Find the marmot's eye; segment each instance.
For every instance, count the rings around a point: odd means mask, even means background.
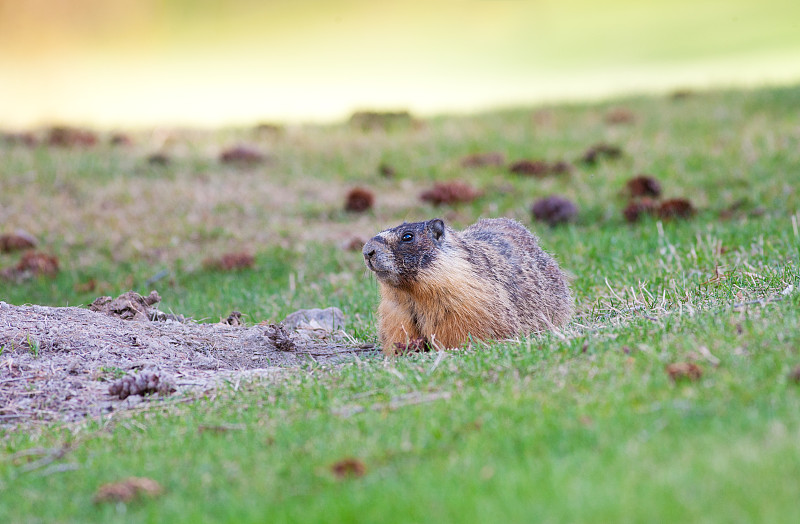
[[[401,240],[401,241],[406,242],[410,242],[412,241],[414,237],[412,233],[406,233],[402,235]]]

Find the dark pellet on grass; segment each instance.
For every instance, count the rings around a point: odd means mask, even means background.
[[[651,216],[655,214],[659,204],[653,199],[645,197],[638,200],[631,201],[623,210],[623,215],[628,222],[633,223],[638,221],[643,217],[649,215]]]
[[[345,210],[349,212],[365,212],[373,207],[375,199],[374,193],[366,188],[356,187],[349,191],[346,197],[345,206]]]
[[[261,151],[254,147],[245,145],[237,145],[223,150],[220,155],[220,162],[230,164],[255,164],[260,163],[266,160],[266,156]]]
[[[438,182],[431,189],[427,190],[420,194],[420,200],[431,203],[434,205],[450,204],[470,202],[474,200],[480,196],[481,193],[465,182],[462,181]]]
[[[597,163],[601,159],[616,159],[622,156],[622,150],[620,147],[608,144],[601,143],[594,145],[588,149],[586,151],[581,158],[582,162],[586,164],[593,165]]]
[[[478,153],[467,155],[461,159],[460,165],[465,168],[496,167],[504,165],[506,156],[499,152],[486,152],[484,153]]]
[[[663,201],[658,208],[657,213],[659,217],[663,219],[684,218],[688,218],[692,216],[695,211],[689,199],[679,198],[672,199]]]
[[[532,206],[531,211],[533,216],[536,220],[545,222],[552,226],[573,221],[576,219],[578,212],[577,206],[571,201],[563,197],[557,195],[553,195],[536,201]]]
[[[626,186],[627,190],[631,197],[635,198],[642,197],[653,197],[658,198],[661,194],[661,185],[658,180],[651,176],[650,175],[640,174],[628,180]]]

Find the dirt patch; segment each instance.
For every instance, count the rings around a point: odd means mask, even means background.
[[[183,323],[168,319],[164,321],[136,321],[76,307],[15,306],[0,301],[0,428],[37,420],[55,420],[72,421],[130,407],[158,398],[165,388],[150,387],[154,376],[174,387],[179,395],[205,391],[216,387],[223,379],[249,374],[275,375],[285,368],[310,362],[329,363],[376,353],[374,347],[349,345],[321,340],[310,340],[307,336],[272,325],[247,327],[218,324]],[[132,377],[126,392],[156,393],[148,396],[132,393],[123,400],[108,389],[125,377]]]

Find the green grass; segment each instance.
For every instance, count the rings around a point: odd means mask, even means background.
[[[227,387],[193,403],[174,403],[75,425],[48,425],[5,430],[0,436],[0,522],[294,521],[793,522],[799,520],[800,388],[788,375],[800,362],[798,192],[800,173],[800,87],[698,94],[682,100],[640,97],[599,104],[520,109],[465,117],[439,117],[413,128],[363,134],[343,126],[301,128],[257,143],[275,156],[271,166],[239,169],[218,166],[213,159],[215,148],[239,140],[257,141],[247,129],[178,137],[188,143],[169,167],[140,173],[147,142],[130,151],[103,147],[85,151],[31,150],[2,145],[6,161],[0,168],[0,213],[9,229],[24,227],[42,239],[42,249],[59,255],[63,269],[55,278],[3,284],[0,299],[13,303],[86,304],[99,292],[147,291],[145,281],[165,268],[169,275],[151,285],[163,296],[162,308],[212,321],[238,308],[250,323],[282,317],[297,308],[336,305],[348,314],[349,330],[358,340],[375,341],[376,284],[364,271],[361,255],[338,247],[351,234],[368,235],[400,221],[442,216],[460,228],[481,216],[513,216],[530,225],[573,277],[578,315],[562,336],[550,334],[511,343],[480,344],[470,350],[360,361],[332,367],[310,365],[273,379]],[[513,158],[575,159],[597,141],[621,145],[625,158],[577,168],[569,177],[539,180],[514,177],[498,167],[464,171],[457,161],[467,153],[496,150]],[[666,197],[688,196],[699,210],[691,220],[627,224],[622,216],[624,181],[642,171],[660,178]],[[417,201],[417,194],[433,181],[463,177],[486,192],[480,200],[454,208],[434,209]],[[164,485],[164,495],[123,505],[91,503],[98,486],[130,476],[147,476]],[[527,211],[533,200],[555,192],[577,201],[581,211],[576,224],[552,229],[532,222]],[[229,274],[208,269],[201,260],[236,248],[256,253],[256,267]],[[363,217],[341,212],[344,193],[355,184],[369,186],[379,195],[376,208]],[[664,366],[681,361],[696,362],[704,371],[699,381],[671,381]],[[337,479],[330,466],[346,456],[360,460],[367,470],[363,477]],[[40,455],[22,456],[26,449],[70,449],[51,465],[30,469]],[[610,108],[622,106],[636,114],[634,124],[610,126],[602,118]],[[394,166],[399,176],[385,180],[376,173],[381,160]],[[276,204],[264,202],[278,185],[286,189]],[[102,201],[116,208],[116,216],[102,221]],[[16,255],[0,255],[0,268],[16,263]],[[81,288],[91,278],[99,284],[93,292]],[[168,192],[175,205],[163,205],[162,192]]]

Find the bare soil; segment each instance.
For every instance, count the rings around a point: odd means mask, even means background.
[[[88,416],[96,416],[162,398],[158,395],[131,395],[123,400],[109,393],[109,387],[124,376],[147,373],[175,386],[175,395],[191,396],[217,387],[225,379],[236,380],[246,375],[279,375],[288,369],[309,362],[330,363],[375,353],[374,347],[342,343],[333,339],[317,339],[273,325],[237,326],[224,323],[216,324],[185,323],[155,315],[155,320],[124,320],[121,316],[74,307],[16,306],[0,302],[0,428],[38,420],[76,421]]]

